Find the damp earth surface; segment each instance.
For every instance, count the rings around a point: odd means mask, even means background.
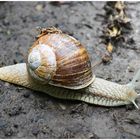
[[[105,107],[93,105],[78,101],[72,101],[56,99],[46,94],[28,89],[1,81],[0,82],[0,138],[140,138],[140,110],[138,110],[132,105],[117,107]],[[104,28],[106,25],[105,20],[107,11],[104,7],[108,4],[104,2],[38,2],[0,2],[0,67],[19,63],[26,62],[27,52],[33,43],[37,34],[36,27],[40,26],[43,27],[55,26],[78,39],[88,50],[92,64],[101,60],[101,58],[105,51],[105,45],[102,38]],[[93,70],[97,77],[99,77],[122,84],[128,83],[131,79],[140,66],[140,2],[126,2],[126,14],[131,20],[131,24],[132,28],[129,34],[125,35],[124,40],[118,44],[113,53],[111,62],[109,63],[96,66]],[[140,98],[136,101],[139,107],[140,105]]]

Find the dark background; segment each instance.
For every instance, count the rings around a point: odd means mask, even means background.
[[[140,111],[135,109],[133,105],[118,107],[104,107],[92,105],[77,101],[65,101],[53,98],[45,94],[33,91],[4,82],[0,81],[0,138],[140,138]],[[101,35],[103,34],[102,30],[103,30],[106,12],[104,8],[107,2],[75,2],[56,4],[55,5],[49,2],[0,2],[0,66],[5,66],[26,61],[27,52],[30,46],[33,44],[34,38],[37,35],[36,28],[38,26],[46,27],[51,26],[55,26],[72,35],[78,39],[84,44],[88,51],[93,65],[96,61],[100,60],[105,51],[105,45],[102,41]],[[106,65],[102,64],[94,69],[96,76],[113,81],[124,84],[131,80],[135,72],[140,66],[140,2],[126,2],[126,12],[131,21],[132,29],[127,37],[132,38],[135,42],[128,42],[118,46],[113,55],[113,60]],[[139,106],[140,106],[140,99],[136,99]]]

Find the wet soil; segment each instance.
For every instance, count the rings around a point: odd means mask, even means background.
[[[88,104],[83,102],[62,100],[56,99],[43,93],[37,92],[21,87],[0,81],[0,138],[140,138],[140,110],[136,110],[134,106],[130,105],[119,107],[104,107]],[[32,44],[36,35],[35,27],[40,26],[45,27],[52,26],[56,26],[78,39],[86,46],[93,64],[101,59],[102,54],[105,52],[105,45],[102,41],[101,37],[105,19],[105,14],[106,12],[104,8],[107,2],[77,2],[63,3],[60,5],[56,3],[55,5],[49,2],[0,2],[0,66],[5,66],[23,62],[26,62],[27,51]],[[140,2],[130,2],[126,4],[126,12],[131,20],[133,30],[126,36],[126,40],[122,44],[120,43],[113,54],[113,58],[111,62],[106,65],[102,64],[94,69],[96,76],[123,84],[129,82],[132,78],[135,72],[140,66],[140,20]],[[140,99],[137,99],[137,103],[140,107]],[[133,39],[133,41],[128,41],[127,38]]]

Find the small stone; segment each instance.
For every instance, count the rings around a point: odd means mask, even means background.
[[[22,107],[18,106],[14,106],[14,107],[8,110],[9,117],[10,116],[15,116],[20,114],[22,110]]]
[[[71,2],[67,1],[53,1],[49,3],[55,6],[59,6],[65,4],[71,4]]]
[[[86,35],[87,40],[90,40],[91,36],[88,32]]]
[[[92,133],[88,133],[90,134],[88,135],[90,139],[99,139],[99,138],[96,134]]]
[[[140,124],[139,113],[135,112],[133,114],[129,114],[126,118],[126,122],[130,123],[131,124]]]
[[[7,122],[6,122],[2,119],[0,119],[0,129],[2,129],[6,127],[7,126]]]
[[[14,128],[18,128],[18,124],[14,124]]]
[[[135,70],[135,68],[128,66],[128,68],[127,68],[129,72],[134,72]]]
[[[23,132],[20,132],[17,134],[17,138],[23,138],[24,137],[24,133]]]
[[[49,131],[49,127],[48,126],[44,126],[41,130],[42,133],[45,134]]]
[[[6,128],[4,132],[5,136],[12,136],[13,134],[13,130],[11,128],[7,128],[7,130]]]
[[[138,59],[139,60],[134,60],[132,59],[129,63],[128,68],[127,68],[130,73],[131,71],[134,72],[134,71],[139,69],[140,65],[140,60]]]
[[[2,28],[0,28],[0,32],[2,32]]]
[[[41,4],[37,4],[39,5],[35,5],[37,6],[35,7],[38,12],[39,10],[39,12],[43,10],[43,5]]]
[[[29,93],[25,93],[23,96],[26,98],[29,98],[30,96],[30,94]]]
[[[9,87],[11,85],[7,82],[6,81],[4,86],[6,87]]]
[[[7,30],[7,35],[10,35],[11,33],[11,31],[9,30]]]
[[[37,136],[39,132],[39,129],[37,127],[33,127],[32,132],[33,135]]]
[[[66,106],[61,103],[59,103],[59,107],[60,106],[62,110],[66,110]]]

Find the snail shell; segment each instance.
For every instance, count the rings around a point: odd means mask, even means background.
[[[91,84],[94,81],[95,77],[92,72],[91,65],[89,58],[88,52],[87,51],[81,43],[74,38],[66,34],[62,33],[59,29],[53,28],[49,28],[45,29],[46,28],[42,29],[40,34],[35,42],[29,51],[28,60],[28,70],[32,77],[36,79],[42,83],[48,83],[48,84],[71,89],[79,89],[84,88]]]

